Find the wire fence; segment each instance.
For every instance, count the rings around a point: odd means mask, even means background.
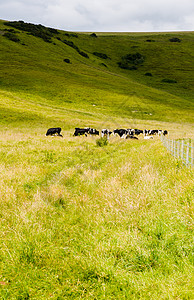
[[[168,149],[175,158],[180,159],[184,162],[183,163],[189,166],[189,165],[194,166],[194,141],[190,139],[180,139],[176,140],[174,139],[169,139],[164,136],[161,136],[161,140],[166,148]]]

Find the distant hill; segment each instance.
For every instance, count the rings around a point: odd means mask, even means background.
[[[194,69],[194,32],[146,33],[89,33],[69,32],[32,24],[21,21],[9,22],[0,20],[0,64],[1,68],[0,81],[0,89],[13,93],[22,93],[43,99],[44,103],[52,104],[61,107],[71,108],[72,111],[81,108],[88,112],[94,113],[93,106],[98,107],[98,112],[108,115],[168,121],[177,121],[192,122],[194,113],[194,83],[193,79]]]

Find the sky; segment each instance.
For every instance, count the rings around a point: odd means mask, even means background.
[[[11,21],[15,21],[22,20],[26,22],[42,25],[58,29],[70,31],[101,32],[153,32],[176,31],[194,31],[194,0],[108,0],[0,0],[0,19]]]

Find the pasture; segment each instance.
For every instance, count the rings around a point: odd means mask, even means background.
[[[188,168],[179,160],[174,159],[162,144],[158,136],[154,136],[153,140],[144,140],[142,135],[138,140],[124,140],[116,136],[111,136],[108,144],[101,147],[97,145],[97,137],[73,136],[75,127],[107,128],[111,130],[119,128],[160,129],[169,131],[169,138],[194,138],[192,83],[191,71],[193,64],[191,53],[193,32],[176,34],[185,42],[179,44],[169,44],[168,40],[173,34],[160,34],[147,36],[143,34],[99,34],[95,40],[88,34],[77,33],[79,38],[65,36],[65,32],[60,32],[59,37],[73,40],[75,45],[90,55],[89,60],[54,37],[55,45],[19,30],[17,34],[24,45],[6,39],[2,34],[6,26],[1,20],[0,34],[2,59],[0,61],[2,71],[0,81],[0,207],[0,298],[5,300],[26,299],[40,300],[93,299],[193,299],[193,227],[194,169]],[[118,68],[117,59],[120,55],[115,45],[118,38],[121,48],[120,53],[126,54],[127,47],[138,46],[139,52],[146,48],[148,60],[136,71],[132,73]],[[175,68],[174,75],[178,85],[168,84],[160,79],[172,76],[174,70],[166,69],[165,57],[169,57],[171,63]],[[63,137],[44,136],[49,127],[61,127]],[[105,62],[108,69],[102,64],[102,59],[92,54],[94,51],[107,54],[112,58]],[[161,45],[160,64],[156,56],[148,54],[149,46],[153,55],[155,49]],[[150,70],[155,75],[152,81],[144,73]],[[175,52],[179,55],[180,61],[171,60]],[[63,58],[70,58],[71,64],[64,63]],[[166,72],[161,78],[155,76]],[[181,51],[186,53],[184,57],[180,56]],[[145,42],[153,38],[156,42]],[[185,67],[182,74],[179,68]]]

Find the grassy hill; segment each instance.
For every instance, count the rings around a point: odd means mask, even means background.
[[[157,33],[74,33],[21,22],[7,23],[0,21],[0,172],[0,299],[57,299],[193,299],[193,228],[194,170],[183,165],[181,161],[174,159],[162,145],[159,137],[145,141],[141,135],[138,140],[124,140],[112,135],[107,146],[97,147],[96,137],[73,137],[74,127],[93,126],[98,129],[104,128],[133,127],[144,129],[160,128],[169,130],[171,138],[194,138],[193,70],[194,66],[193,45],[194,32]],[[63,137],[45,137],[46,129],[61,125]]]
[[[95,35],[79,33],[75,34],[61,31],[54,32],[48,41],[36,36],[32,29],[26,31],[4,25],[2,20],[0,24],[1,52],[1,76],[0,81],[2,90],[18,94],[25,93],[36,103],[51,105],[79,110],[81,106],[85,112],[93,111],[96,116],[100,111],[105,115],[123,116],[135,119],[147,119],[165,121],[175,121],[192,122],[193,118],[193,70],[194,60],[193,49],[194,45],[193,32],[184,33],[136,34],[110,34],[100,33]],[[140,53],[142,59],[125,63],[124,55]],[[5,36],[6,34],[15,36],[19,41],[16,42]],[[124,67],[133,68],[131,70],[120,68],[118,63],[124,61]],[[177,38],[181,42],[170,42],[173,37]],[[99,54],[104,54],[108,58],[101,58]],[[63,59],[69,59],[71,63],[66,63]],[[18,26],[18,22],[13,22],[14,26]],[[19,23],[21,28],[26,23]],[[84,52],[88,57],[82,56]],[[7,29],[15,32],[5,31]],[[134,66],[138,70],[133,70]]]

